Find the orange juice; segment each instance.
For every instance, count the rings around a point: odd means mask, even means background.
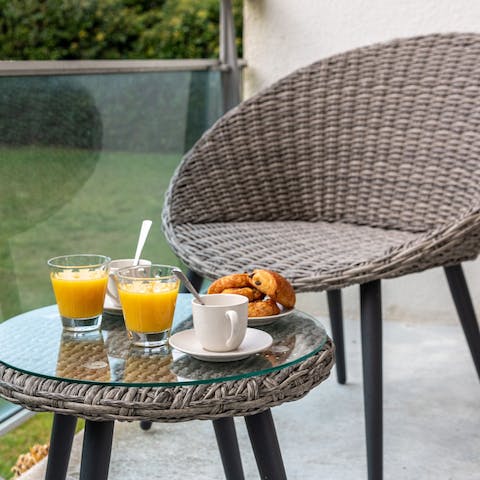
[[[102,313],[108,278],[108,273],[105,271],[83,271],[64,270],[64,271],[51,273],[51,279],[53,288],[60,314],[65,317],[75,319],[90,318],[98,316]]]
[[[172,325],[178,289],[178,282],[175,281],[166,283],[158,282],[150,282],[134,281],[134,282],[118,285],[119,296],[122,307],[125,320],[126,328],[131,331],[141,333],[153,333],[162,332],[170,329]]]

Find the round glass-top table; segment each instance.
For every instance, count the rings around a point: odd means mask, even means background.
[[[269,349],[242,360],[221,363],[198,360],[177,350],[168,348],[147,350],[132,346],[128,338],[122,315],[103,314],[102,330],[77,334],[62,330],[61,322],[56,304],[17,316],[0,325],[0,362],[7,366],[30,375],[58,380],[109,385],[138,386],[171,386],[221,382],[266,374],[301,362],[320,351],[328,338],[324,328],[317,320],[299,311],[294,311],[290,314],[276,319],[272,324],[258,327],[272,335],[273,343]],[[190,294],[180,294],[178,298],[172,333],[192,328]]]
[[[244,359],[223,363],[203,361],[171,348],[145,350],[132,346],[128,338],[122,316],[104,313],[101,331],[77,334],[62,330],[57,306],[53,305],[24,313],[0,324],[0,397],[35,411],[50,411],[55,413],[46,480],[65,477],[77,416],[86,419],[80,480],[107,478],[114,421],[174,422],[202,419],[212,419],[227,479],[239,479],[243,476],[232,416],[244,416],[261,475],[274,475],[267,478],[286,478],[269,407],[300,398],[328,377],[334,361],[333,346],[322,325],[314,318],[297,310],[276,319],[269,325],[258,327],[272,335],[273,343],[268,349]],[[172,333],[192,329],[191,294],[179,294]]]

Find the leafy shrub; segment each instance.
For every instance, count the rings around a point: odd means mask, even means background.
[[[0,96],[0,122],[2,134],[0,141],[0,146],[23,146],[28,145],[69,147],[76,149],[99,150],[101,146],[102,132],[102,124],[100,116],[93,99],[86,89],[71,82],[64,82],[62,78],[45,76],[36,78],[26,77],[21,78],[9,77],[2,78]]]
[[[25,0],[0,0],[0,58],[22,60],[95,59],[184,58],[212,58],[218,56],[219,21],[219,0]],[[233,0],[239,49],[241,48],[242,0]]]
[[[143,52],[150,58],[205,58],[218,57],[219,51],[219,20],[220,4],[219,0],[205,0],[201,1],[183,0],[166,0],[156,19],[149,18],[144,22],[145,27],[137,44],[139,51]],[[237,37],[237,48],[241,51],[242,7],[241,1],[234,1],[234,14]]]

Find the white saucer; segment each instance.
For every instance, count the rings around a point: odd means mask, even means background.
[[[270,347],[273,342],[272,337],[264,331],[251,328],[247,328],[246,336],[241,345],[236,350],[227,352],[213,352],[203,349],[196,337],[193,329],[185,330],[172,335],[169,340],[170,346],[180,351],[188,354],[197,359],[206,361],[217,362],[228,362],[243,359],[249,356],[262,351]]]
[[[123,312],[121,307],[117,307],[112,301],[108,295],[105,296],[104,307],[104,311],[109,314],[112,315],[123,315]]]
[[[286,309],[282,305],[277,304],[281,310],[280,314],[275,315],[259,317],[248,317],[248,325],[253,327],[257,326],[261,326],[268,325],[272,323],[278,319],[287,315],[293,312],[294,308]]]

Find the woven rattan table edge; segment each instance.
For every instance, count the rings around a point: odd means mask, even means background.
[[[162,387],[132,387],[76,383],[49,379],[28,374],[0,364],[0,396],[6,400],[33,411],[50,412],[74,416],[95,421],[138,421],[143,420],[163,423],[186,421],[197,419],[210,420],[225,417],[246,416],[262,412],[274,406],[299,399],[328,378],[334,363],[334,346],[329,338],[322,350],[301,362],[263,375],[217,383]]]

